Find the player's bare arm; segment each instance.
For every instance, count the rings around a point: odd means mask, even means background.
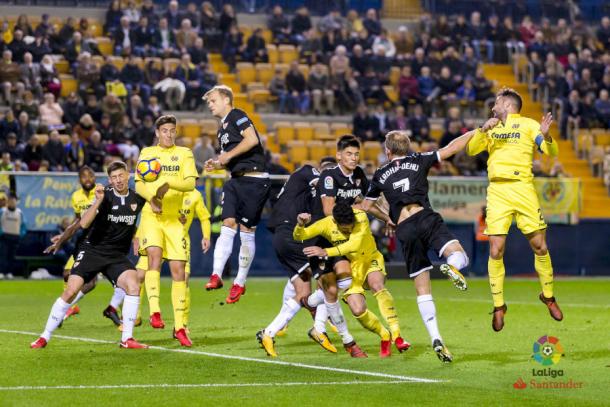
[[[446,146],[438,150],[439,155],[441,160],[444,160],[452,156],[461,150],[464,149],[470,140],[475,134],[476,130],[472,130],[453,140]]]
[[[100,206],[103,201],[104,195],[104,186],[98,183],[95,188],[95,201],[85,212],[81,218],[80,222],[80,226],[84,229],[88,228],[93,222],[97,214],[98,210]]]
[[[547,114],[543,116],[540,127],[540,131],[544,138],[546,142],[550,143],[554,140],[551,136],[549,131],[553,121],[552,113],[548,112]]]
[[[332,215],[332,211],[336,201],[336,197],[323,196],[321,199],[323,208],[324,216],[328,216]]]

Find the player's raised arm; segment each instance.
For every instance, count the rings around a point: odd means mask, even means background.
[[[85,229],[89,227],[93,222],[98,212],[98,210],[104,201],[105,195],[105,189],[103,185],[97,184],[95,190],[95,200],[93,204],[85,211],[80,220],[80,224],[81,228]]]
[[[475,130],[473,135],[469,141],[467,142],[466,149],[467,154],[473,156],[487,150],[488,144],[487,132],[497,125],[501,121],[497,118],[490,118],[479,128]]]
[[[468,143],[473,136],[477,130],[472,130],[451,141],[448,145],[438,150],[439,157],[442,161],[452,156],[464,148]]]
[[[311,220],[311,215],[306,213],[298,215],[297,221],[297,225],[293,232],[293,239],[297,241],[302,241],[310,239],[314,237],[322,235],[327,228],[327,218],[322,219],[318,221],[307,227],[305,227]]]
[[[550,133],[550,127],[553,121],[552,113],[548,112],[542,119],[539,130],[540,132],[535,137],[535,142],[538,147],[539,151],[545,154],[552,156],[557,156],[559,152],[558,145],[553,139]],[[533,129],[534,133],[537,129]]]

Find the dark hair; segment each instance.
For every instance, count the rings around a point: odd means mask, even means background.
[[[90,172],[93,174],[95,174],[94,170],[90,167],[86,165],[84,165],[79,169],[78,173],[79,177],[84,173],[86,172]]]
[[[512,99],[516,106],[518,112],[520,112],[522,107],[522,99],[520,95],[514,90],[510,88],[503,88],[498,92],[496,96],[499,97],[507,97]]]
[[[337,143],[337,151],[342,151],[349,147],[354,147],[360,149],[360,143],[359,141],[355,136],[351,135],[345,135],[341,136]]]
[[[116,160],[118,161],[114,161],[108,166],[107,171],[108,176],[110,176],[111,173],[117,170],[123,169],[123,170],[127,171],[127,166],[124,162],[120,161]]]
[[[177,124],[176,117],[172,115],[161,115],[155,122],[155,128],[158,130],[162,125],[169,124],[173,124],[174,126]]]
[[[351,206],[344,202],[340,202],[335,204],[333,208],[332,215],[338,225],[353,225],[355,222],[355,214]]]
[[[323,165],[327,163],[336,164],[337,164],[337,161],[335,157],[329,156],[325,156],[320,160],[320,164]]]

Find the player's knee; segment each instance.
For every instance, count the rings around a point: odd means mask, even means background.
[[[367,309],[365,303],[356,301],[351,301],[351,303],[348,299],[348,303],[351,311],[353,315],[357,317],[360,316],[365,313]]]
[[[505,248],[503,244],[491,244],[490,247],[490,257],[495,260],[498,260],[503,258]]]
[[[236,229],[237,228],[237,224],[234,218],[228,218],[223,220],[223,226],[228,227],[232,229]]]
[[[127,295],[134,296],[138,296],[140,291],[140,288],[137,279],[127,281],[124,289]]]

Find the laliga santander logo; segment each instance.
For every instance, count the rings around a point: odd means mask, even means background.
[[[557,337],[549,336],[546,335],[539,338],[533,345],[533,359],[544,366],[548,366],[556,364],[559,362],[563,354],[564,350]]]

